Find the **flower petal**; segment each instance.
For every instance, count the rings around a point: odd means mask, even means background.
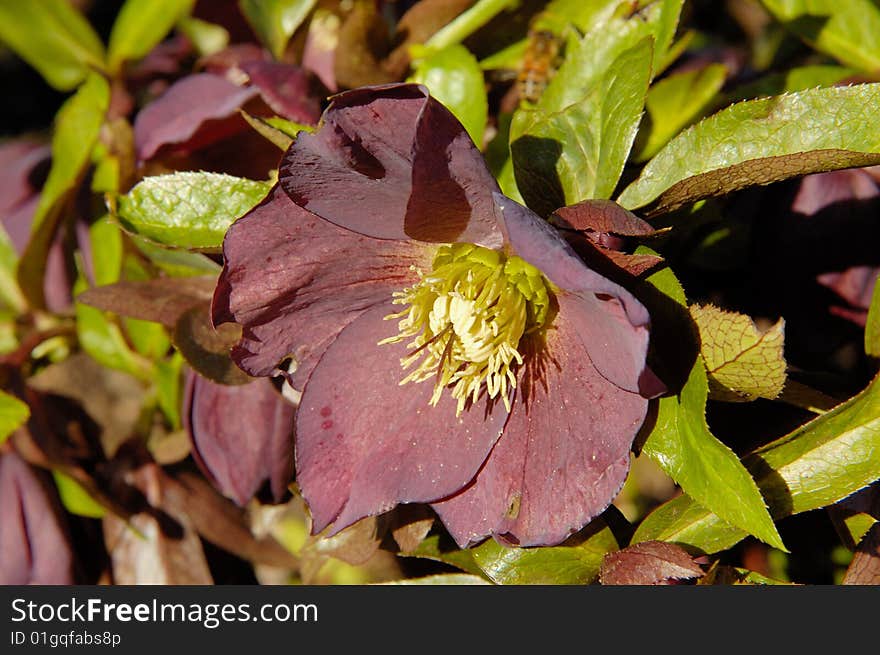
[[[324,355],[308,381],[298,411],[296,429],[296,466],[298,483],[311,512],[315,534],[334,521],[334,533],[365,516],[379,514],[399,503],[432,501],[458,491],[473,478],[502,431],[507,414],[502,404],[495,404],[488,413],[482,402],[456,416],[457,401],[445,392],[435,408],[429,405],[434,385],[430,382],[398,384],[405,374],[399,362],[408,350],[405,344],[376,344],[394,333],[397,324],[383,319],[397,308],[389,303],[369,310],[343,330]]]
[[[228,120],[231,124],[215,125],[209,140],[213,141],[233,133],[246,126],[236,111],[249,100],[258,95],[258,89],[253,87],[245,88],[237,86],[221,77],[207,73],[201,73],[188,76],[172,85],[163,95],[139,112],[134,124],[134,133],[136,150],[139,160],[151,159],[164,145],[189,143],[207,123]]]
[[[342,328],[368,308],[389,301],[393,292],[414,282],[417,276],[410,267],[430,268],[431,253],[419,242],[372,239],[336,226],[295,205],[277,186],[263,202],[231,226],[224,241],[225,265],[215,292],[212,311],[215,324],[232,320],[244,326],[242,339],[232,352],[233,358],[242,369],[254,376],[271,375],[281,361],[289,356],[296,360],[298,366],[291,382],[300,389],[320,356]]]
[[[295,408],[276,391],[269,379],[262,378],[246,384],[233,386],[217,384],[194,373],[190,373],[185,400],[184,420],[191,437],[197,462],[221,491],[242,507],[254,496],[265,480],[269,480],[273,497],[276,502],[281,500],[293,475],[293,432]]]
[[[490,534],[523,546],[552,545],[562,541],[603,511],[619,491],[628,473],[630,446],[646,414],[648,401],[639,395],[625,391],[603,377],[593,366],[579,334],[584,325],[570,306],[581,300],[560,293],[559,312],[542,348],[533,342],[517,391],[517,397],[503,434],[471,487],[433,506],[455,540],[463,547]]]
[[[411,83],[357,89],[335,96],[315,134],[301,134],[284,157],[279,182],[294,202],[332,222],[365,235],[385,239],[413,238],[434,242],[464,241],[492,247],[500,246],[500,236],[491,211],[491,194],[498,188],[481,155],[453,115],[429,95],[425,87]]]
[[[498,220],[503,223],[508,242],[516,254],[541,270],[550,281],[570,294],[578,297],[580,302],[572,304],[571,310],[579,314],[580,337],[593,363],[602,375],[618,386],[629,391],[639,392],[641,380],[647,377],[645,360],[648,349],[650,317],[645,306],[623,287],[587,267],[570,246],[551,225],[526,208],[497,193],[495,197]]]

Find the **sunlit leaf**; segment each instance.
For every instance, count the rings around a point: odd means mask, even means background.
[[[203,172],[180,172],[172,174],[146,177],[127,194],[118,198],[118,217],[126,229],[164,245],[186,248],[205,249],[219,249],[229,225],[262,200],[271,187],[269,183],[239,178],[223,174]]]
[[[4,441],[19,427],[30,417],[30,411],[28,405],[22,402],[13,396],[0,391],[0,444]]]
[[[602,77],[586,96],[559,111],[548,113],[540,109],[516,112],[511,129],[511,150],[517,187],[530,207],[538,213],[545,216],[557,208],[591,198],[609,198],[616,186],[637,131],[651,70],[652,41],[648,38],[624,52],[609,66]]]
[[[880,8],[873,0],[847,0],[843,2],[836,0],[762,0],[763,5],[790,30],[818,50],[835,58],[845,64],[869,73],[880,71],[880,42],[877,37],[880,32]]]
[[[176,23],[178,28],[193,44],[198,53],[203,56],[211,55],[221,51],[229,44],[230,37],[229,33],[224,27],[189,16],[185,16]]]
[[[742,461],[753,475],[775,519],[827,506],[846,497],[880,478],[880,458],[874,456],[880,447],[880,383],[876,377],[864,391],[785,436],[745,456]],[[746,533],[733,527],[686,496],[682,496],[666,503],[650,514],[637,529],[633,541],[656,539],[675,542],[698,551],[709,553],[727,549],[745,537]]]
[[[239,7],[258,36],[276,59],[281,59],[290,38],[316,4],[318,0],[239,0]]]
[[[665,212],[702,198],[718,196],[751,186],[765,184],[809,173],[880,163],[880,135],[872,128],[880,119],[880,84],[863,84],[853,86],[809,90],[778,97],[764,98],[736,104],[696,124],[673,139],[646,165],[639,177],[621,193],[617,202],[630,209],[648,206],[650,215]]]
[[[753,400],[757,398],[773,399],[779,396],[786,382],[786,363],[784,357],[784,321],[781,319],[767,330],[760,331],[748,315],[722,310],[712,305],[694,305],[690,309],[700,334],[701,350],[708,374],[712,399],[732,401]]]
[[[18,0],[0,0],[0,39],[7,44],[42,75],[51,86],[63,91],[71,90],[84,80],[92,68],[103,69],[104,49],[100,39],[84,16],[72,6],[69,0],[41,0],[37,2],[22,2]]]
[[[875,284],[867,316],[864,335],[864,345],[866,354],[873,357],[880,357],[880,284]]]
[[[101,518],[107,513],[107,509],[93,498],[75,479],[59,471],[53,470],[52,472],[61,501],[67,511],[73,514],[90,518]]]
[[[431,94],[449,109],[464,126],[473,141],[480,147],[482,143],[488,112],[488,103],[483,74],[473,55],[461,45],[454,45],[438,51],[427,51],[426,56],[415,61],[415,69],[410,80],[427,86]]]
[[[451,573],[452,574],[439,574],[417,578],[410,578],[375,584],[386,585],[416,585],[421,586],[428,585],[432,586],[437,585],[486,585],[491,584],[484,579],[480,577],[472,575]]]
[[[696,564],[688,553],[679,547],[665,542],[647,541],[634,544],[605,556],[600,571],[600,582],[604,585],[647,585],[667,583],[668,581],[683,580],[701,577],[704,571]]]
[[[110,33],[108,47],[108,63],[111,71],[118,72],[126,61],[139,60],[154,48],[171,30],[179,19],[190,12],[195,0],[127,0],[119,11]]]

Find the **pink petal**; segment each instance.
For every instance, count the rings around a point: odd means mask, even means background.
[[[357,89],[336,96],[324,116],[321,128],[314,134],[301,134],[285,156],[279,182],[295,203],[336,224],[369,236],[385,239],[413,238],[435,242],[464,241],[494,247],[500,245],[500,235],[489,211],[492,192],[498,189],[480,154],[456,119],[419,85],[397,84]]]
[[[308,74],[302,69],[289,65],[272,62],[255,61],[243,64],[242,69],[250,78],[251,83],[259,88],[261,95],[270,108],[279,115],[296,122],[310,124],[316,124],[320,116],[320,104],[317,96],[312,94]]]
[[[224,241],[225,266],[218,283],[213,302],[214,323],[233,321],[243,325],[243,338],[232,354],[239,366],[253,376],[271,375],[279,362],[291,355],[299,366],[291,382],[301,388],[318,359],[342,328],[372,306],[389,301],[393,292],[415,283],[417,276],[410,266],[430,271],[432,252],[419,242],[372,239],[336,226],[295,205],[277,186],[262,203],[231,226]]]
[[[408,350],[405,344],[376,344],[395,332],[396,322],[383,320],[398,307],[388,304],[371,309],[343,330],[324,355],[307,383],[298,412],[296,428],[296,478],[312,514],[314,534],[333,522],[335,532],[365,516],[378,514],[400,503],[433,501],[459,490],[472,479],[501,433],[507,414],[502,404],[496,404],[489,413],[482,401],[456,417],[457,402],[446,392],[436,407],[428,405],[434,385],[429,381],[399,385],[404,373],[398,361]]]
[[[186,77],[172,85],[163,95],[140,111],[134,123],[135,146],[138,158],[144,160],[153,157],[162,146],[189,142],[207,124],[231,118],[237,124],[245,126],[236,111],[249,100],[259,94],[257,89],[239,87],[221,77],[204,72]],[[231,126],[213,124],[216,133],[210,137],[215,140],[230,133]]]
[[[570,246],[552,226],[528,209],[497,193],[495,197],[499,221],[503,222],[508,242],[516,254],[541,270],[548,279],[570,294],[578,297],[582,301],[572,305],[572,311],[577,312],[581,331],[580,337],[595,366],[603,376],[618,386],[629,391],[638,392],[646,370],[645,359],[648,347],[650,318],[646,308],[626,289],[587,267]]]
[[[601,376],[592,364],[579,333],[585,328],[578,312],[570,311],[583,300],[560,293],[558,313],[543,350],[530,352],[515,402],[503,434],[473,484],[460,493],[432,505],[455,540],[462,548],[490,534],[523,546],[551,545],[559,543],[607,508],[623,484],[628,471],[630,446],[646,414],[648,401],[639,395],[625,391]]]
[[[221,492],[243,506],[255,495],[265,481],[269,480],[274,500],[280,501],[293,477],[293,431],[295,407],[281,396],[268,378],[261,378],[247,384],[233,386],[217,384],[192,372],[188,380],[185,400],[184,421],[193,443],[196,461]]]

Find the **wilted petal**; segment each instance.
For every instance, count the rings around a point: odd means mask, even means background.
[[[172,85],[163,95],[139,112],[134,124],[135,145],[138,159],[145,160],[156,154],[160,148],[166,145],[191,143],[204,126],[212,127],[211,134],[199,139],[201,145],[224,137],[247,127],[236,111],[259,93],[254,87],[239,87],[221,77],[206,73],[201,73],[186,77]]]
[[[589,269],[554,228],[528,209],[501,195],[495,194],[499,220],[503,222],[508,242],[516,254],[541,270],[549,280],[568,293],[579,298],[581,302],[571,303],[571,311],[577,313],[583,343],[593,363],[602,375],[621,388],[635,392],[639,391],[646,368],[645,360],[648,346],[650,318],[646,308],[628,291],[618,284]]]
[[[279,182],[297,204],[341,226],[380,239],[403,239],[408,237],[435,242],[464,241],[492,247],[500,245],[500,237],[490,210],[491,193],[498,188],[477,150],[458,121],[420,85],[404,84],[357,89],[338,95],[323,116],[323,124],[315,134],[301,134],[285,156]]]
[[[301,123],[312,124],[317,122],[321,114],[319,99],[311,93],[309,75],[302,69],[289,65],[272,62],[257,62],[244,63],[241,68],[249,77],[252,84],[258,88],[262,97],[272,110],[287,119]]]
[[[220,385],[191,372],[188,382],[184,418],[192,440],[197,461],[222,493],[241,505],[246,504],[256,493],[265,481],[269,481],[273,497],[276,502],[281,500],[293,475],[293,429],[295,408],[276,391],[269,379],[265,377],[243,385]]]
[[[559,311],[543,347],[531,342],[515,402],[503,434],[473,484],[460,493],[432,505],[451,534],[462,548],[491,534],[523,546],[558,544],[603,511],[619,491],[628,473],[630,446],[646,414],[648,401],[640,395],[624,391],[597,372],[580,335],[585,326],[580,312],[570,311],[581,299],[559,294]]]
[[[215,323],[234,321],[243,326],[243,338],[232,354],[238,365],[253,376],[270,375],[281,361],[290,356],[298,363],[292,382],[299,389],[320,356],[342,328],[368,308],[389,301],[392,293],[414,282],[417,276],[409,267],[430,268],[431,252],[418,242],[372,239],[336,226],[296,206],[277,186],[262,203],[231,226],[224,241],[225,267],[220,277],[214,299],[213,314]]]
[[[371,309],[343,330],[325,354],[306,385],[297,415],[296,458],[297,481],[311,511],[314,533],[322,530],[333,521],[336,531],[367,515],[379,514],[399,503],[432,501],[460,490],[474,476],[500,434],[507,414],[502,404],[496,404],[489,413],[482,402],[456,416],[457,401],[445,392],[436,407],[428,405],[434,387],[430,381],[398,385],[404,374],[399,361],[407,352],[405,344],[377,345],[379,341],[395,333],[396,324],[383,318],[396,310],[389,304]]]
[[[6,585],[27,584],[73,584],[73,560],[66,531],[62,524],[60,507],[43,474],[34,469],[14,453],[0,455],[0,584]]]

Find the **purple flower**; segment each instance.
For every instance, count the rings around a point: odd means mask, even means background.
[[[656,380],[645,365],[650,316],[629,291],[588,268],[555,229],[529,210],[501,195],[480,154],[458,121],[421,86],[405,84],[357,89],[334,97],[316,134],[301,135],[284,157],[278,185],[265,201],[231,227],[224,244],[225,266],[214,297],[214,322],[235,321],[243,326],[243,337],[232,353],[237,364],[253,376],[283,373],[302,396],[296,419],[296,478],[311,513],[315,534],[332,523],[332,532],[401,503],[430,503],[461,547],[490,536],[521,545],[555,544],[579,529],[609,505],[627,476],[631,443],[647,412],[647,386]]]

